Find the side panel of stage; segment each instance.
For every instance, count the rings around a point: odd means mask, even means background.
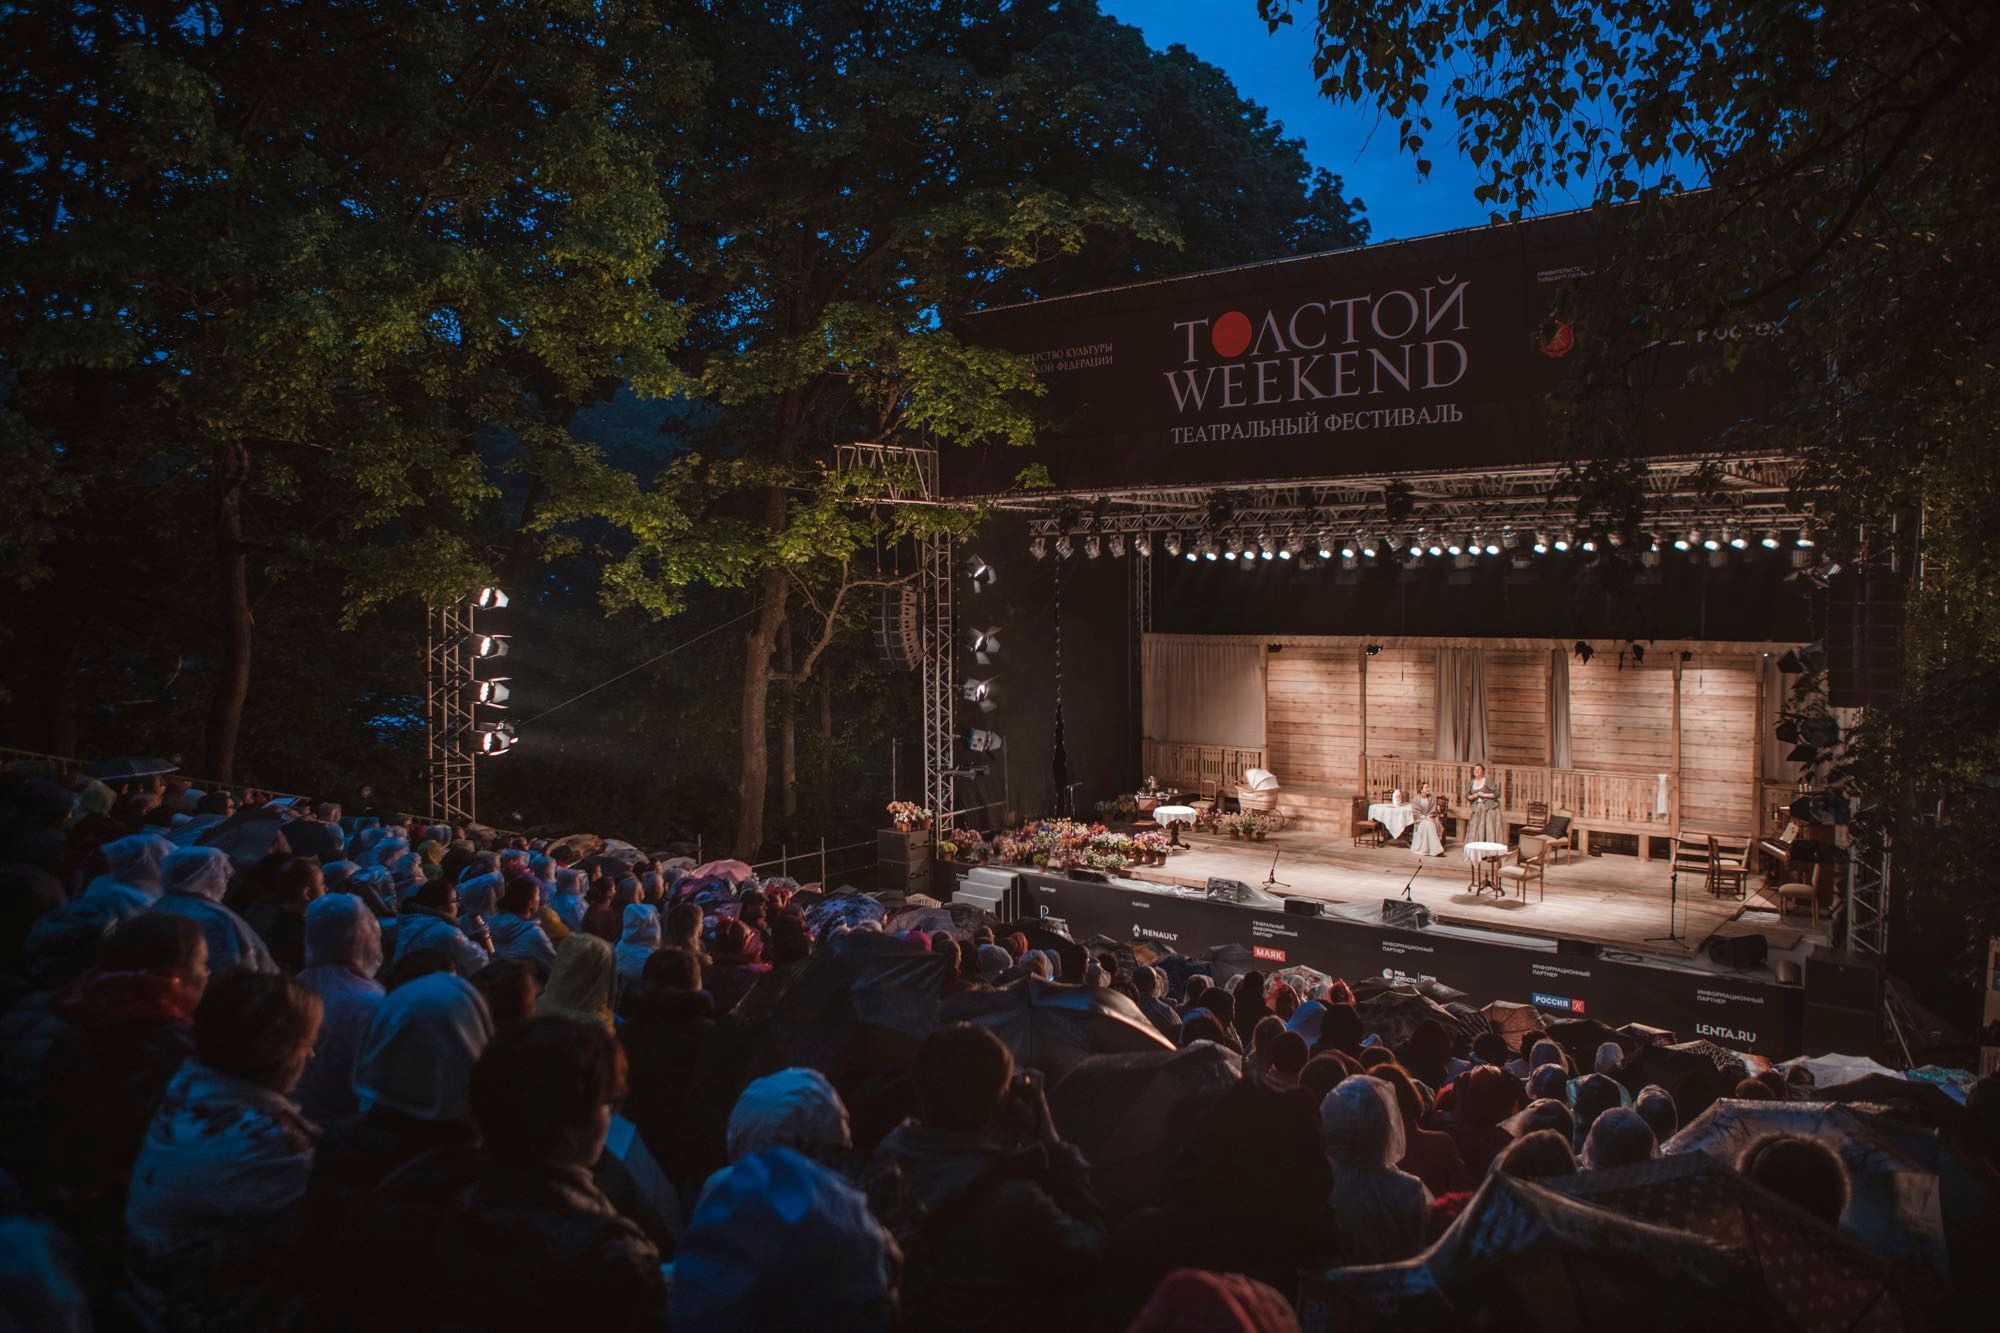
[[[1800,1052],[1804,992],[1759,978],[1556,953],[1550,946],[1429,930],[1397,930],[1331,917],[1315,917],[1145,892],[1024,871],[1020,873],[1024,913],[1060,922],[1079,943],[1095,935],[1128,940],[1155,939],[1197,959],[1218,945],[1242,945],[1268,970],[1302,963],[1337,977],[1434,979],[1466,993],[1474,1004],[1503,1000],[1534,1003],[1551,1017],[1592,1017],[1611,1025],[1637,1021],[1670,1028],[1683,1040],[1703,1039],[1777,1060]]]

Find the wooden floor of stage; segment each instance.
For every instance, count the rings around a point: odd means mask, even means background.
[[[1826,912],[1816,928],[1801,914],[1780,920],[1775,902],[1753,885],[1746,900],[1712,897],[1701,884],[1682,876],[1677,919],[1685,947],[1655,938],[1667,935],[1670,894],[1669,862],[1612,854],[1573,857],[1547,870],[1545,897],[1531,885],[1525,899],[1474,893],[1468,886],[1469,866],[1455,840],[1441,857],[1426,858],[1411,892],[1440,922],[1591,942],[1665,956],[1696,954],[1713,934],[1764,933],[1774,953],[1795,947],[1802,938],[1826,941]],[[1276,895],[1369,905],[1399,895],[1417,860],[1405,846],[1355,847],[1346,835],[1294,829],[1255,843],[1182,831],[1187,848],[1173,853],[1165,866],[1127,871],[1128,878],[1199,886],[1212,876],[1262,885],[1278,852]]]

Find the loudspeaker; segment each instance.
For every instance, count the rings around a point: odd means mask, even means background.
[[[1595,958],[1599,956],[1602,947],[1596,942],[1558,938],[1556,942],[1558,956]]]
[[[1881,973],[1875,965],[1823,948],[1815,948],[1809,956],[1805,973],[1806,1004],[1865,1011],[1872,1014],[1879,1011],[1881,1004]]]
[[[1817,1055],[1835,1053],[1874,1053],[1883,1041],[1881,1010],[1875,1009],[1859,1009],[1809,1003],[1804,1010],[1802,1039],[1805,1055]]]
[[[1905,614],[1905,588],[1903,579],[1895,573],[1873,570],[1836,579],[1828,594],[1826,646],[1828,704],[1838,708],[1870,707],[1894,701],[1901,679]]]
[[[1428,927],[1432,920],[1431,910],[1423,904],[1393,898],[1382,900],[1382,920],[1384,925],[1394,928],[1411,929],[1423,929]]]
[[[917,589],[913,581],[880,590],[870,615],[872,635],[879,660],[886,664],[904,669],[914,669],[922,661],[922,621]]]
[[[1284,901],[1283,911],[1289,914],[1317,917],[1324,916],[1324,904],[1317,900],[1287,897]]]
[[[1765,936],[1753,933],[1734,937],[1713,936],[1707,944],[1706,953],[1711,961],[1741,970],[1762,964],[1767,959],[1769,947]]]

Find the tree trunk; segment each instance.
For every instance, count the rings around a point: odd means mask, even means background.
[[[747,636],[742,699],[740,742],[741,746],[736,851],[742,860],[754,862],[764,840],[764,818],[769,772],[768,698],[772,672],[772,655],[785,614],[790,585],[786,571],[775,568],[767,572],[761,582],[759,616]],[[779,492],[776,503],[782,507],[784,497]]]
[[[781,786],[781,813],[787,821],[795,819],[798,809],[798,780],[796,726],[798,685],[793,676],[795,669],[792,637],[788,621],[781,632],[782,668],[786,677],[780,752]]]
[[[233,767],[250,677],[252,642],[252,617],[247,575],[247,553],[243,542],[242,493],[248,470],[248,453],[241,440],[229,439],[218,444],[214,476],[216,487],[216,586],[223,640],[221,657],[208,712],[206,742],[206,776],[227,784],[234,781]]]
[[[825,799],[831,800],[831,755],[833,735],[833,720],[832,699],[833,695],[832,672],[822,675],[822,686],[819,698],[819,721],[818,725],[819,747],[817,766],[819,785]]]

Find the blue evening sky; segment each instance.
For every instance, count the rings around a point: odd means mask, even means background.
[[[1413,157],[1397,149],[1395,122],[1382,120],[1373,106],[1335,104],[1321,95],[1312,72],[1312,33],[1302,25],[1313,6],[1301,5],[1298,20],[1268,36],[1252,0],[1099,0],[1101,10],[1139,29],[1156,50],[1179,44],[1229,75],[1243,96],[1266,107],[1288,136],[1305,140],[1309,161],[1342,177],[1346,194],[1362,199],[1374,241],[1400,239],[1486,223],[1489,211],[1473,199],[1476,171],[1456,150],[1455,123],[1434,104],[1425,153],[1434,164],[1429,178],[1419,178]],[[1587,205],[1587,194],[1572,201],[1549,201],[1558,208]]]

